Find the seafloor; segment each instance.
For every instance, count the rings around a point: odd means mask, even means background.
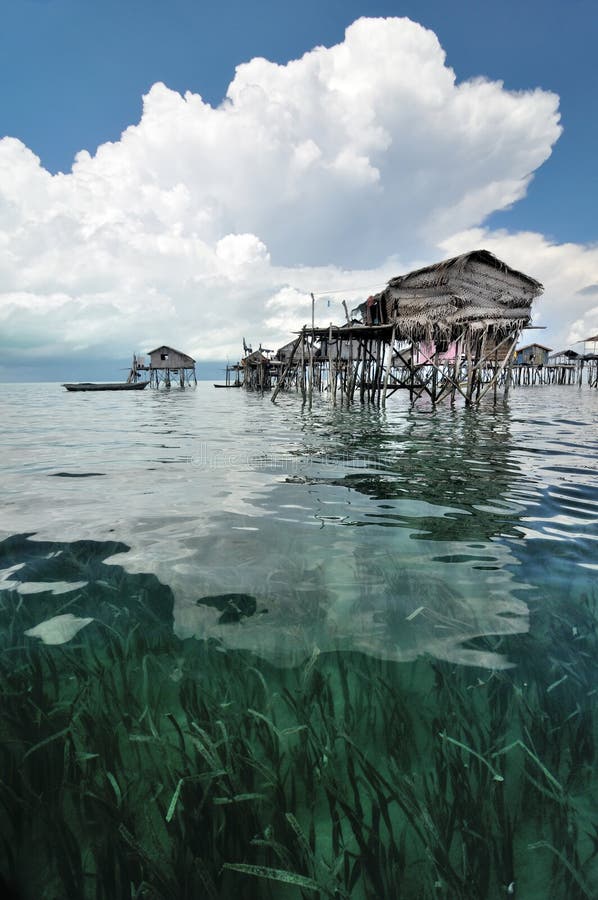
[[[0,694],[0,872],[17,896],[39,900],[119,900],[123,898],[397,898],[495,900],[513,895],[532,900],[594,898],[598,881],[596,666],[598,647],[596,596],[571,594],[557,606],[532,605],[530,632],[470,641],[472,647],[494,653],[506,651],[514,667],[496,671],[425,658],[406,663],[382,661],[357,652],[316,652],[300,667],[274,668],[249,652],[226,650],[222,643],[174,636],[172,593],[153,576],[133,575],[103,561],[123,546],[87,541],[64,544],[28,540],[24,534],[0,543],[0,570],[17,566],[24,581],[86,581],[86,589],[70,594],[0,592]],[[52,615],[91,619],[67,644],[47,644],[24,633]],[[203,598],[219,609],[223,626],[235,627],[256,608],[248,594]]]

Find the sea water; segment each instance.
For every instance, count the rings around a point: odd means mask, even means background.
[[[197,388],[72,394],[54,384],[2,385],[2,472],[0,520],[0,754],[0,874],[22,896],[40,898],[201,897],[501,898],[595,897],[598,883],[597,742],[598,393],[585,386],[523,388],[480,408],[409,406],[405,395],[392,396],[385,410],[315,398],[311,409],[294,393],[269,396],[200,383]]]

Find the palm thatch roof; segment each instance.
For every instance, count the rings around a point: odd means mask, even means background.
[[[455,335],[466,325],[482,329],[490,329],[497,333],[507,333],[530,323],[532,301],[543,292],[543,287],[538,281],[510,267],[488,251],[481,249],[457,256],[392,279],[378,297],[385,308],[387,322],[396,322],[401,334],[413,339],[428,339],[435,335]]]

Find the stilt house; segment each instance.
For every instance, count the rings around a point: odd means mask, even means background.
[[[355,317],[342,326],[314,327],[305,326],[285,355],[286,359],[272,398],[284,387],[294,384],[310,397],[314,388],[329,391],[335,403],[337,395],[384,404],[388,396],[400,389],[408,390],[412,401],[424,395],[434,402],[461,395],[467,404],[478,402],[492,389],[495,397],[500,383],[508,393],[513,352],[523,328],[531,323],[532,301],[542,293],[543,287],[538,281],[507,265],[487,250],[479,249],[433,264],[392,279],[383,291],[370,297],[350,314]],[[309,356],[304,351],[298,364],[296,351],[305,340],[311,344]]]
[[[196,361],[188,355],[166,345],[162,345],[149,352],[150,362],[148,368],[150,375],[150,383],[157,387],[162,381],[166,386],[170,386],[173,376],[178,379],[181,386],[192,382],[197,383],[195,368]]]
[[[532,343],[519,348],[515,352],[514,365],[547,365],[549,355],[553,349],[537,343]]]
[[[565,350],[556,351],[550,354],[548,358],[548,365],[574,365],[581,355],[572,349],[563,349]]]

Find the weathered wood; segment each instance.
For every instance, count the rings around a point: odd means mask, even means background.
[[[293,345],[289,359],[284,369],[279,378],[275,389],[270,400],[274,403],[284,383],[286,376],[290,370],[297,348],[300,342],[303,344],[304,331],[301,334],[297,339]]]
[[[382,397],[382,406],[385,407],[386,403],[390,373],[392,363],[396,330],[396,322],[393,326],[390,343],[389,354],[389,358],[386,367]]]

